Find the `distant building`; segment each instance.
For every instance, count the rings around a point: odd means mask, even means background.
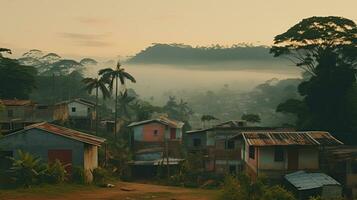
[[[80,129],[88,130],[94,127],[93,122],[95,119],[95,103],[92,102],[84,99],[78,98],[77,99],[73,99],[71,100],[65,101],[55,104],[54,115],[54,119],[56,122],[63,123],[69,123],[71,127],[74,127]]]
[[[243,132],[241,135],[237,136],[243,144],[242,153],[242,157],[245,162],[245,169],[247,173],[253,177],[257,177],[259,175],[265,175],[272,179],[281,179],[283,175],[299,170],[316,171],[320,169],[319,165],[320,155],[320,148],[331,146],[340,145],[343,143],[336,139],[327,132],[317,131],[295,132],[261,132],[257,131],[255,132]]]
[[[334,179],[326,174],[322,173],[308,173],[304,171],[296,171],[298,172],[291,173],[284,176],[287,188],[293,192],[296,196],[298,200],[305,200],[311,197],[321,196],[324,199],[337,199],[342,197],[342,185]]]
[[[237,173],[242,172],[244,165],[244,161],[242,160],[241,151],[243,145],[241,140],[240,142],[237,136],[242,132],[253,131],[272,131],[285,130],[285,128],[267,127],[259,127],[247,126],[247,121],[241,121],[231,120],[214,126],[214,127],[206,129],[198,130],[187,131],[184,138],[185,146],[189,152],[194,153],[199,153],[204,155],[205,159],[204,167],[208,171],[213,171],[217,173]]]
[[[4,132],[5,132],[16,129],[22,128],[27,125],[32,124],[34,121],[34,116],[33,114],[35,110],[35,103],[30,100],[22,100],[12,99],[14,100],[6,99],[2,99],[4,100],[0,100],[2,104],[4,107],[2,111],[0,111],[0,130]]]
[[[339,181],[344,185],[344,189],[347,199],[357,199],[357,146],[340,146],[338,147],[332,147],[328,148],[326,156],[326,160],[327,170],[335,179]]]
[[[134,160],[132,163],[138,173],[148,174],[153,173],[158,164],[171,165],[177,165],[181,160],[182,128],[185,123],[177,121],[164,117],[159,118],[132,123],[128,126],[132,128],[133,132],[131,145],[134,152]],[[167,159],[169,161],[167,164]]]
[[[4,156],[18,157],[17,150],[21,150],[40,157],[45,162],[52,162],[58,159],[63,164],[69,164],[66,169],[70,174],[74,166],[83,167],[85,174],[88,181],[92,180],[91,170],[92,170],[98,166],[98,149],[105,140],[106,139],[87,134],[63,127],[44,122],[27,126],[23,129],[4,136],[0,138],[0,162],[2,166],[6,166]]]

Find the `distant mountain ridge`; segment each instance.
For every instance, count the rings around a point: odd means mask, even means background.
[[[282,61],[273,57],[269,52],[269,47],[265,46],[256,46],[244,44],[233,45],[230,47],[224,47],[219,45],[215,45],[210,47],[193,47],[188,45],[180,44],[154,44],[138,53],[127,61],[128,63],[139,64],[172,64],[176,65],[185,64],[206,64],[219,62],[250,61],[257,61],[268,62],[273,61]]]

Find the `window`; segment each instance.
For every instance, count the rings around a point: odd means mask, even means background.
[[[235,141],[233,140],[229,140],[227,143],[226,149],[235,149]]]
[[[13,114],[13,110],[9,109],[8,112],[8,117],[13,117],[14,113]]]
[[[196,147],[200,147],[201,145],[201,139],[197,138],[194,138],[193,141],[193,146]]]
[[[249,158],[254,159],[255,159],[255,147],[253,146],[249,146]]]
[[[153,136],[157,136],[158,134],[158,130],[154,130],[153,134],[155,135]]]
[[[71,110],[72,112],[76,112],[76,107],[72,107]]]
[[[176,129],[175,128],[171,128],[170,131],[170,139],[176,139]]]
[[[351,164],[351,168],[352,174],[357,174],[357,161],[352,161]]]
[[[274,161],[279,162],[284,161],[284,149],[281,147],[275,147],[274,157]]]

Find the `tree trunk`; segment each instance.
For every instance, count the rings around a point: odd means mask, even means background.
[[[95,122],[96,120],[95,124],[96,122],[95,127],[95,135],[98,135],[98,114],[99,116],[98,109],[98,87],[96,87],[96,103],[95,110],[96,118]]]
[[[115,88],[116,92],[115,90],[115,110],[114,125],[114,135],[116,140],[117,138],[117,106],[118,90],[118,77],[116,77],[115,80],[116,87]]]

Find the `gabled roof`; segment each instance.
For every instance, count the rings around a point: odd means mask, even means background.
[[[307,173],[304,171],[298,171],[293,173],[284,176],[287,181],[291,184],[298,190],[306,190],[318,188],[322,187],[326,185],[336,185],[340,186],[341,184],[331,177],[323,173]]]
[[[34,129],[39,129],[50,133],[68,138],[88,144],[99,146],[106,141],[105,140],[104,138],[103,138],[88,134],[71,129],[56,125],[48,123],[49,122],[41,122],[43,123],[32,124],[34,125],[27,126],[22,130],[15,132],[5,136],[3,137],[7,137],[16,134],[21,133],[24,131]]]
[[[255,146],[275,146],[296,145],[339,145],[344,144],[335,138],[327,132],[319,131],[307,131],[305,132],[243,132],[242,135],[245,141],[248,145]]]
[[[183,122],[178,121],[166,118],[167,117],[159,117],[161,118],[147,120],[136,122],[134,122],[128,125],[128,127],[132,127],[141,125],[151,123],[158,123],[162,124],[175,128],[182,128],[184,124]]]
[[[80,98],[76,98],[76,99],[69,100],[60,102],[55,105],[66,104],[68,104],[74,102],[75,102],[85,105],[92,107],[96,106],[95,105],[95,103],[91,101],[84,99]]]
[[[31,100],[26,100],[10,99],[0,99],[0,103],[1,103],[6,106],[22,106],[34,104]]]

